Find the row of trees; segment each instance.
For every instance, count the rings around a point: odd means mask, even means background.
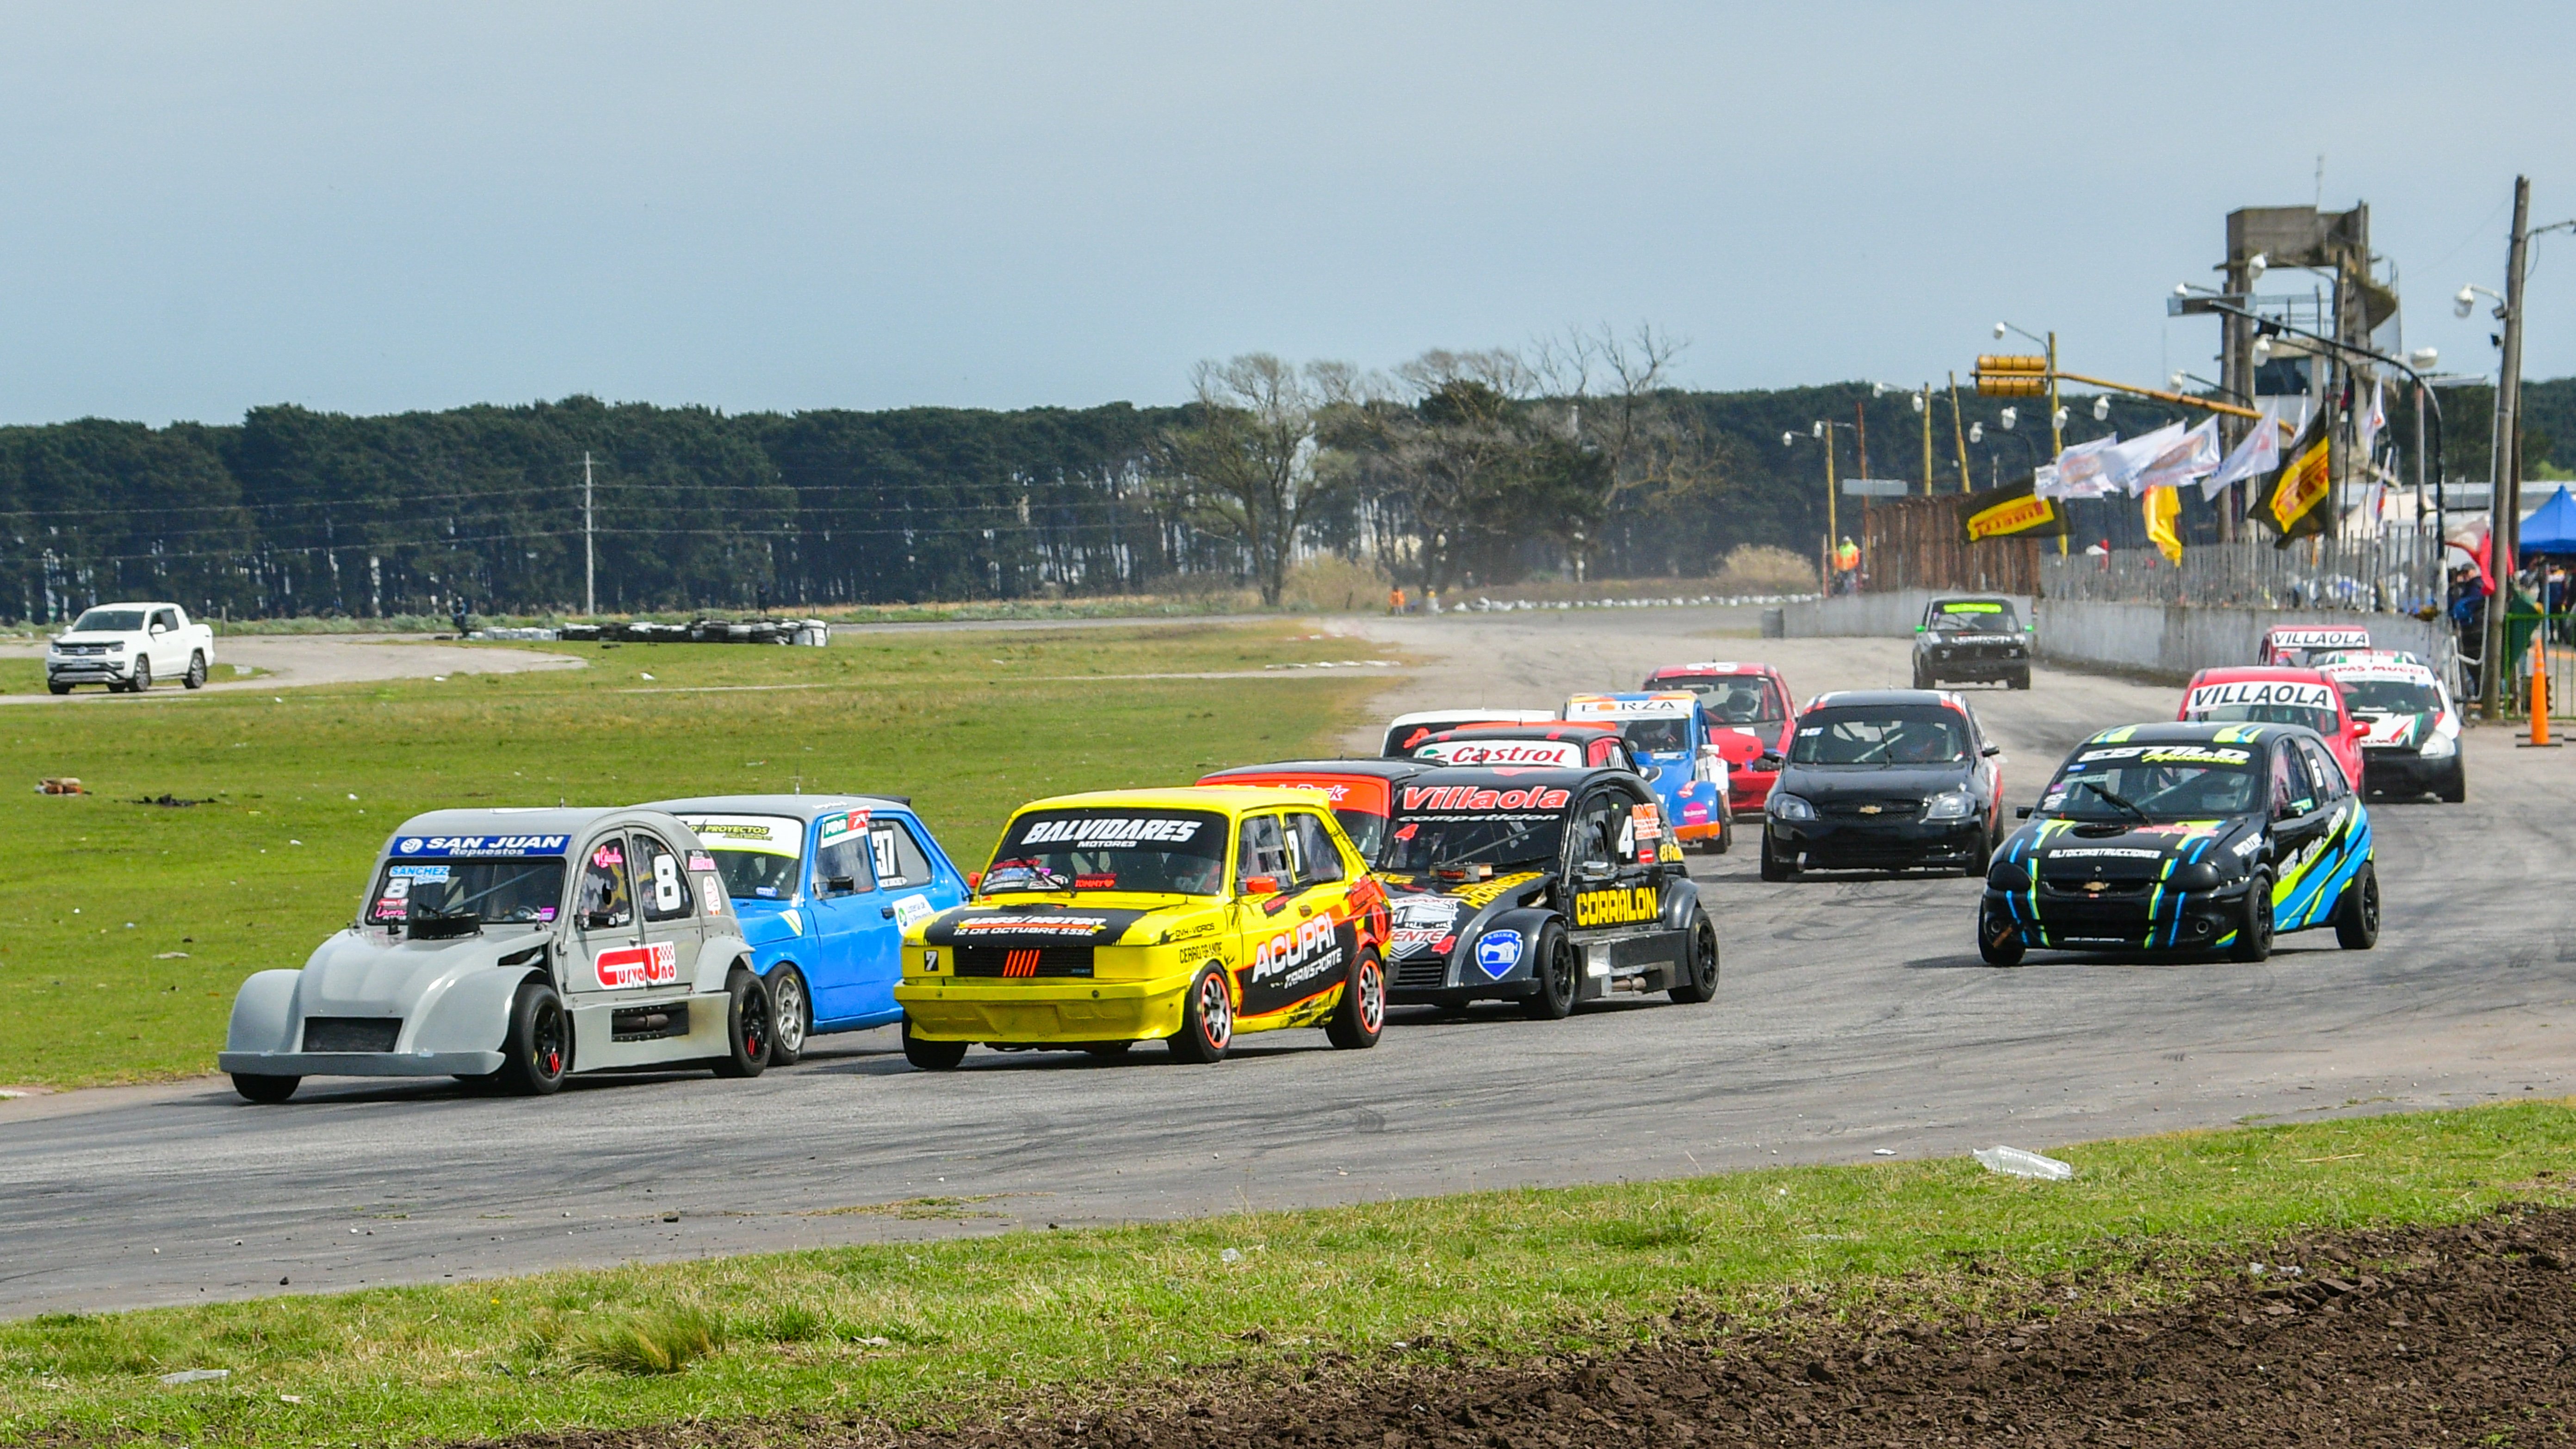
[[[56,620],[102,597],[170,597],[204,610],[242,615],[440,613],[461,597],[485,612],[578,608],[588,537],[603,611],[1097,594],[1246,583],[1274,600],[1297,557],[1316,549],[1375,559],[1400,581],[1452,589],[1547,572],[1602,576],[1705,575],[1734,546],[1771,543],[1813,557],[1825,526],[1822,459],[1806,436],[1819,417],[1861,424],[1879,476],[1920,475],[1920,420],[1905,397],[1854,385],[1756,392],[1697,393],[1672,386],[1678,343],[1655,330],[1571,332],[1522,349],[1429,353],[1384,373],[1254,355],[1199,366],[1187,404],[1002,412],[938,408],[741,415],[575,399],[366,418],[262,407],[231,426],[82,422],[0,429],[0,618]],[[1998,408],[1967,398],[1965,418],[1987,424],[1965,470],[1973,487],[2017,475],[2035,461],[2028,419],[2017,437],[1999,429]],[[2576,382],[2527,384],[2530,456],[2546,464],[2549,434],[2576,441]],[[2484,431],[2472,397],[2453,393],[2448,444],[2453,476],[2483,476]],[[1944,407],[1931,483],[1943,492],[1962,486]],[[2160,422],[2124,402],[2105,425],[2080,417],[2068,440]],[[1846,430],[1838,471],[1861,471]],[[595,481],[586,521],[583,458]]]

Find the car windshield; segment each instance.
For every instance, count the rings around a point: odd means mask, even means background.
[[[1417,873],[1446,867],[1485,864],[1499,868],[1510,865],[1553,862],[1559,853],[1563,827],[1563,811],[1407,815],[1397,818],[1384,844],[1380,868],[1399,873]]]
[[[439,926],[552,922],[560,909],[566,867],[561,857],[433,862],[394,861],[384,867],[366,911],[366,924],[387,927],[404,927],[414,936],[435,935]]]
[[[1374,861],[1387,835],[1388,821],[1386,817],[1366,810],[1350,809],[1334,809],[1334,816],[1363,858]]]
[[[1673,754],[1687,752],[1690,746],[1688,721],[1680,717],[1629,719],[1622,726],[1623,735],[1633,751],[1646,754]]]
[[[1826,709],[1808,712],[1798,723],[1790,757],[1792,764],[1810,765],[1903,766],[1962,762],[1967,756],[1967,737],[1963,722],[1955,712],[1939,706]]]
[[[1199,895],[1224,895],[1228,828],[1223,814],[1182,810],[1123,811],[1105,808],[1033,810],[1014,819],[979,887],[981,893],[1100,890]]]
[[[783,899],[795,896],[804,827],[802,821],[789,817],[757,815],[726,815],[683,818],[712,854],[729,896],[738,899]]]
[[[2255,809],[2262,780],[2258,752],[2250,748],[2184,743],[2079,748],[2043,793],[2037,814],[2081,820],[2124,820],[2134,823],[2208,818],[2249,813]]]
[[[1961,631],[1984,634],[2011,634],[2020,632],[2017,616],[2010,605],[1997,602],[1967,601],[1935,603],[1929,624],[1936,631]]]
[[[2439,694],[2432,682],[2397,678],[2346,678],[2338,680],[2351,710],[2357,714],[2408,715],[2437,713],[2443,708]]]
[[[1680,677],[1658,676],[1649,687],[1656,689],[1686,689],[1697,695],[1704,713],[1719,725],[1740,726],[1776,725],[1787,718],[1787,706],[1766,676],[1718,676]]]
[[[94,608],[84,612],[72,625],[72,632],[140,632],[145,626],[146,611],[132,609]]]

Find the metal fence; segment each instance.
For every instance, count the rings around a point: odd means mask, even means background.
[[[2154,549],[2117,549],[2103,554],[2041,552],[2040,591],[2044,597],[2075,601],[2407,613],[2446,607],[2446,583],[2441,534],[2431,527],[2398,527],[2371,537],[2320,537],[2295,541],[2285,550],[2264,539],[2188,546],[2178,567]]]

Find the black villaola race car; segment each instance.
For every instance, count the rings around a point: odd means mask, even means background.
[[[1610,768],[1455,768],[1437,768],[1394,785],[1393,813],[1375,865],[1391,908],[1389,1002],[1461,1007],[1478,998],[1516,999],[1533,1019],[1562,1019],[1580,1002],[1663,991],[1680,1003],[1706,1002],[1715,994],[1720,960],[1715,932],[1648,784],[1629,770]]]
[[[2030,947],[2091,951],[2228,952],[2239,962],[2265,961],[2277,933],[2331,925],[2345,949],[2369,949],[2379,933],[2380,905],[2369,816],[2320,737],[2304,726],[2182,722],[2126,726],[2100,732],[2071,752],[2023,827],[1994,855],[1977,926],[1981,954],[1990,965],[2015,966]]]

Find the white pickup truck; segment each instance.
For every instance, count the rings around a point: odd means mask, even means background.
[[[83,612],[67,631],[51,640],[45,660],[49,692],[61,696],[80,684],[103,684],[112,692],[143,692],[159,680],[179,679],[189,690],[203,687],[215,658],[212,630],[205,624],[192,622],[180,605],[158,602],[100,604]]]

